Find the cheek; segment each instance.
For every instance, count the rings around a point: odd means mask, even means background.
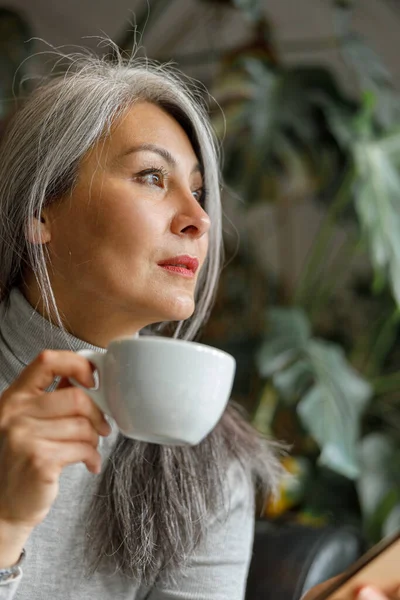
[[[88,229],[89,238],[101,251],[106,252],[117,261],[134,260],[136,255],[151,251],[152,248],[156,248],[159,243],[160,231],[160,224],[147,208],[145,204],[137,203],[134,207],[133,203],[117,203],[110,206],[104,206],[99,210],[95,223],[90,223]]]
[[[65,205],[56,220],[56,233],[52,247],[53,253],[57,260],[63,260],[76,267],[80,264],[90,261],[95,257],[97,264],[103,267],[113,264],[120,274],[126,264],[126,269],[146,254],[150,259],[162,244],[162,239],[168,224],[168,217],[165,213],[165,205],[141,197],[136,193],[134,198],[130,185],[108,185],[102,187],[101,191],[92,188],[90,201],[88,191],[75,195],[69,205]]]
[[[84,217],[89,224],[90,233],[93,237],[110,238],[119,238],[125,235],[131,239],[133,235],[145,235],[150,231],[157,231],[160,226],[160,221],[163,217],[161,204],[158,206],[139,192],[132,189],[132,185],[128,182],[118,182],[116,184],[110,183],[102,188],[101,193],[96,195],[96,200],[89,209]]]

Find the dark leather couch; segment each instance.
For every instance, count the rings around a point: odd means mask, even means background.
[[[363,554],[366,548],[360,533],[356,529],[346,526],[329,526],[317,528],[294,524],[278,525],[265,520],[256,521],[253,555],[248,579],[246,600],[299,600],[305,592],[314,586],[342,572]]]

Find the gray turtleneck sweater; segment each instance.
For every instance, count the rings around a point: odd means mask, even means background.
[[[152,589],[141,587],[117,573],[109,576],[96,573],[91,579],[85,578],[82,565],[82,555],[84,544],[84,528],[80,523],[90,497],[94,493],[97,480],[95,475],[89,473],[83,463],[65,467],[61,475],[59,494],[46,518],[32,533],[26,545],[26,558],[18,576],[14,580],[0,584],[0,600],[242,600],[251,553],[253,533],[253,494],[236,469],[229,475],[230,495],[230,511],[227,519],[210,518],[207,538],[191,559],[187,572],[173,584],[160,582]],[[7,388],[24,368],[45,348],[78,350],[85,348],[104,351],[65,333],[51,324],[37,313],[18,290],[14,289],[11,294],[9,309],[0,304],[0,392]],[[118,433],[116,426],[112,423],[113,431],[109,437],[100,439],[99,449],[104,463],[109,455]],[[0,494],[4,475],[0,471]]]

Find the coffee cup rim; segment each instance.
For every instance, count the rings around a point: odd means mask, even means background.
[[[201,351],[207,351],[207,353],[213,353],[219,356],[224,356],[230,360],[235,361],[234,357],[232,355],[225,351],[210,345],[190,340],[186,340],[154,335],[142,335],[136,334],[131,336],[121,336],[112,340],[107,347],[109,347],[130,341],[136,341],[147,344],[156,342],[168,345],[179,345],[183,342],[189,343]]]

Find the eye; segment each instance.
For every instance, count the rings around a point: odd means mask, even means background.
[[[150,183],[156,185],[161,185],[162,183],[162,177],[158,174],[155,173],[151,174],[145,175],[143,179],[147,180]]]
[[[203,187],[200,188],[192,192],[193,197],[194,197],[201,206],[204,207],[206,201],[207,195],[206,189]]]
[[[153,185],[161,188],[165,185],[168,175],[166,171],[160,168],[150,168],[142,171],[133,178],[140,183]]]

